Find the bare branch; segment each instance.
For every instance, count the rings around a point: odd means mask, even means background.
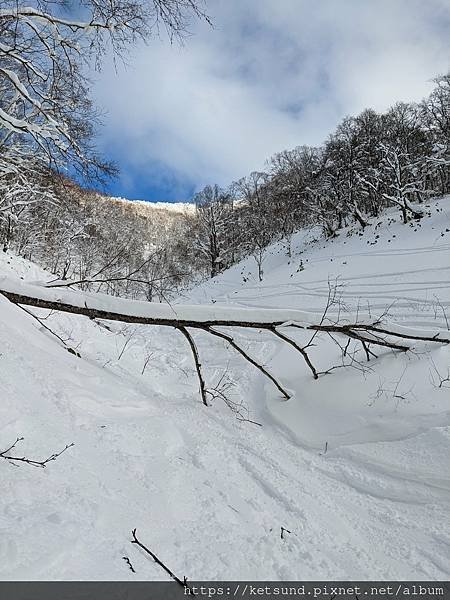
[[[194,360],[196,370],[200,386],[200,390],[202,401],[205,406],[208,406],[205,381],[204,381],[201,369],[201,365],[198,351],[197,347],[194,341],[187,328],[183,326],[176,326],[176,330],[177,329],[183,334],[189,343]]]
[[[432,363],[433,371],[430,370],[430,380],[433,386],[434,387],[439,389],[446,388],[450,388],[450,366],[447,370],[446,375],[442,375],[438,369],[432,357],[430,357],[430,362]]]
[[[152,558],[169,576],[172,579],[184,588],[189,595],[195,595],[193,591],[190,587],[187,582],[187,578],[185,576],[182,581],[146,546],[138,539],[135,527],[132,531],[133,540],[132,538],[131,543],[136,545],[142,549],[145,552],[152,557]]]
[[[223,339],[250,363],[263,373],[267,378],[269,378],[286,399],[290,399],[290,395],[266,369],[249,355],[235,342],[233,338],[227,335],[212,328],[208,327],[203,329],[212,335],[219,337]]]
[[[304,348],[298,345],[295,341],[288,337],[283,334],[274,327],[272,331],[275,335],[289,344],[293,347],[299,352],[300,352],[304,359],[308,367],[311,371],[313,375],[314,379],[318,379],[318,374],[307,353]]]
[[[9,453],[16,447],[18,443],[25,439],[22,437],[18,437],[13,444],[12,444],[6,449],[0,452],[0,457],[14,464],[17,463],[25,463],[35,467],[41,468],[45,468],[49,462],[55,461],[58,457],[62,455],[66,450],[74,446],[73,442],[65,446],[61,451],[52,454],[45,459],[41,460],[30,459],[23,456],[22,457],[16,456],[11,456]]]

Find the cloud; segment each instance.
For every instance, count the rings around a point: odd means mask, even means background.
[[[134,180],[170,181],[175,192],[213,182],[225,185],[253,170],[263,168],[265,160],[275,152],[301,144],[320,144],[335,127],[339,119],[370,106],[382,111],[397,100],[419,100],[432,89],[431,78],[448,69],[448,41],[450,14],[446,0],[357,0],[312,2],[308,0],[217,0],[207,3],[216,25],[213,30],[203,23],[194,25],[193,34],[182,47],[158,40],[134,49],[126,69],[119,66],[118,73],[108,63],[96,82],[94,92],[98,101],[108,113],[101,141],[103,147],[127,173],[128,187],[132,192]]]

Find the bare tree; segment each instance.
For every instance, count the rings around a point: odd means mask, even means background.
[[[420,107],[422,120],[430,138],[431,144],[431,151],[427,157],[427,177],[431,178],[428,183],[435,191],[443,195],[449,191],[450,187],[450,178],[449,174],[450,158],[450,72],[445,75],[438,76],[434,81],[436,85],[430,96],[421,103]]]
[[[242,225],[246,232],[246,252],[252,255],[257,265],[258,279],[262,282],[264,275],[264,263],[269,245],[275,238],[276,230],[271,209],[271,198],[269,190],[269,175],[263,172],[252,172],[247,178],[243,178],[234,185],[239,191],[240,197],[243,204],[241,209],[242,217]]]
[[[389,202],[399,207],[405,224],[408,222],[409,215],[417,219],[422,218],[423,214],[419,209],[414,207],[409,198],[416,192],[421,190],[420,182],[415,177],[416,172],[414,165],[407,153],[403,151],[397,146],[390,146],[383,143],[381,146],[383,154],[382,165],[382,169],[385,175],[386,187],[386,192],[383,192],[383,198]]]
[[[217,276],[229,264],[228,257],[234,248],[228,244],[229,238],[229,229],[231,228],[233,208],[230,195],[215,185],[206,187],[193,198],[196,205],[197,227],[194,243],[194,247],[207,262],[211,277]]]
[[[202,8],[200,0],[82,0],[74,5],[61,0],[0,0],[0,218],[14,208],[48,193],[45,178],[49,167],[56,169],[69,165],[87,177],[96,178],[114,173],[115,169],[99,157],[93,145],[93,134],[99,118],[89,96],[87,72],[90,65],[99,68],[106,52],[112,52],[115,57],[122,57],[129,45],[139,39],[146,40],[164,28],[171,39],[185,36],[191,16],[209,20]]]

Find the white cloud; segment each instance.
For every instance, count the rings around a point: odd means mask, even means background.
[[[274,152],[300,144],[320,144],[342,116],[357,112],[368,106],[381,110],[398,100],[418,100],[431,90],[431,77],[448,69],[449,10],[446,0],[319,0],[215,0],[207,5],[217,25],[213,31],[205,24],[197,24],[185,46],[171,46],[158,40],[134,50],[128,69],[106,67],[96,83],[95,94],[108,113],[103,139],[105,149],[111,151],[123,166],[143,177],[147,174],[154,176],[160,169],[200,186],[208,182],[226,183],[264,165],[264,161]]]

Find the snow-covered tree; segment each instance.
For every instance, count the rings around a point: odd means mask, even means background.
[[[450,72],[445,75],[439,76],[434,80],[436,84],[435,88],[428,98],[422,102],[420,106],[422,119],[431,143],[431,151],[428,155],[426,160],[427,166],[427,176],[430,178],[429,185],[434,191],[443,195],[450,190],[450,178],[449,174],[450,168]]]
[[[420,177],[417,177],[417,168],[411,157],[408,153],[397,146],[390,146],[382,143],[381,148],[383,155],[381,162],[381,171],[386,191],[382,194],[387,202],[398,206],[401,210],[403,221],[406,225],[409,216],[420,219],[423,215],[420,209],[415,208],[410,199],[417,191],[422,191]]]
[[[48,199],[55,200],[48,183],[49,169],[58,170],[68,168],[82,173],[83,177],[95,179],[114,173],[114,167],[101,159],[95,151],[93,139],[98,119],[89,95],[88,71],[93,65],[99,69],[103,56],[110,51],[115,57],[122,56],[130,44],[139,39],[146,40],[163,26],[171,38],[183,36],[191,16],[208,18],[201,8],[201,0],[81,0],[72,4],[62,0],[0,0],[0,220],[11,222],[26,203]]]
[[[254,172],[235,183],[236,188],[241,204],[241,225],[246,233],[243,242],[246,254],[252,255],[257,265],[259,282],[263,280],[264,272],[263,266],[269,244],[274,241],[277,232],[273,209],[269,175],[263,172]]]
[[[229,193],[216,186],[207,186],[201,191],[195,195],[194,200],[196,207],[196,229],[194,241],[194,250],[207,262],[211,278],[215,276],[230,264],[230,256],[234,249],[230,241],[230,230],[233,225],[233,207],[232,198]]]

